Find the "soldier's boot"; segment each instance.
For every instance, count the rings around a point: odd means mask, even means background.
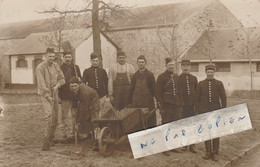
[[[55,145],[54,138],[51,134],[51,137],[49,141],[50,147],[54,147]]]
[[[183,153],[183,151],[181,149],[177,148],[170,151],[173,151],[171,152],[179,153]]]
[[[50,146],[49,139],[46,137],[45,136],[41,150],[44,151],[46,151],[50,150]]]
[[[51,127],[49,141],[50,147],[56,146],[55,145],[54,139],[55,133],[55,129],[54,128],[56,127]]]
[[[67,135],[68,136],[66,132],[67,132],[65,122],[64,124],[64,120],[60,126],[62,131],[62,139],[67,139]]]
[[[214,161],[218,161],[218,155],[217,154],[213,152],[212,159]]]
[[[162,153],[162,154],[166,156],[170,156],[170,154],[171,156],[170,151],[166,151]]]
[[[195,148],[195,144],[193,144],[189,146],[189,149],[191,152],[196,154],[197,152],[197,150]]]
[[[211,159],[212,155],[211,141],[212,140],[209,140],[204,142],[205,144],[206,149],[206,153],[204,157],[202,158],[206,160],[207,160]]]
[[[188,147],[189,146],[185,146],[180,149],[183,151],[187,151]]]
[[[212,160],[214,161],[218,161],[218,157],[219,145],[219,138],[215,138],[217,139],[213,139],[213,153]]]

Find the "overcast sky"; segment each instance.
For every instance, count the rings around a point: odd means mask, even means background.
[[[0,0],[0,24],[29,20],[39,19],[47,16],[36,13],[35,11],[41,11],[49,9],[55,6],[62,9],[63,8],[80,9],[84,2],[84,0]],[[246,26],[255,26],[256,22],[258,23],[258,26],[260,26],[260,0],[219,0]],[[184,1],[192,1],[190,0],[104,0],[109,1],[123,5],[128,6],[134,6],[138,7],[145,6],[162,4],[183,2]],[[250,19],[247,18],[250,16]]]

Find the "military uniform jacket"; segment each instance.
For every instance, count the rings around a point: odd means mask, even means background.
[[[219,109],[224,108],[225,108],[227,104],[227,100],[225,90],[222,82],[215,79],[206,79],[204,80],[199,82],[196,92],[196,101],[195,108],[197,113],[203,113],[208,112]]]
[[[108,78],[107,73],[104,69],[92,67],[89,68],[83,71],[83,77],[82,81],[90,87],[96,90],[99,96],[99,98],[104,97],[106,95],[108,95]]]
[[[194,76],[190,74],[182,74],[179,76],[182,89],[181,90],[182,95],[183,99],[183,105],[195,105],[196,91],[198,83],[197,78]]]
[[[176,105],[182,105],[182,100],[181,87],[180,83],[179,76],[168,71],[166,71],[157,77],[157,83],[156,92],[157,98],[161,106],[163,107],[164,103],[168,103]]]
[[[59,89],[59,97],[63,100],[70,100],[71,98],[71,92],[69,86],[69,81],[71,77],[76,76],[76,72],[77,74],[77,76],[81,78],[81,75],[80,70],[78,66],[71,63],[72,64],[68,65],[64,63],[60,66],[60,67],[62,71],[65,78],[65,84],[61,87]]]

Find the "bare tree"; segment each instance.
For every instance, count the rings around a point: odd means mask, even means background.
[[[209,9],[205,9],[199,17],[198,24],[196,25],[197,31],[205,34],[206,35],[202,37],[204,37],[207,39],[203,40],[203,43],[195,43],[194,47],[196,51],[207,57],[208,57],[210,63],[212,63],[212,61],[215,57],[215,53],[213,51],[214,47],[213,44],[214,40],[212,36],[212,30],[216,29],[212,19],[210,18],[211,14],[211,12]]]
[[[85,18],[86,27],[92,27],[93,37],[93,51],[97,54],[98,54],[101,61],[100,66],[102,67],[101,43],[100,33],[102,29],[107,29],[109,25],[108,21],[111,17],[116,18],[127,13],[127,8],[120,5],[115,4],[111,3],[105,3],[104,1],[100,0],[85,0],[86,4],[85,5],[82,9],[78,10],[60,10],[56,8],[54,8],[38,13],[51,14],[60,14],[61,16],[68,15],[73,16],[77,15],[88,14],[90,13],[92,15],[92,19],[90,25],[88,22],[88,17]]]
[[[173,9],[171,15],[172,17],[169,22],[169,20],[168,16],[163,13],[161,13],[161,19],[164,23],[161,25],[156,26],[155,31],[157,36],[160,42],[155,44],[161,46],[163,50],[167,53],[167,56],[172,58],[174,60],[175,64],[179,64],[178,63],[184,53],[189,47],[190,45],[188,41],[183,41],[182,37],[185,32],[178,31],[178,30],[183,29],[181,22],[183,19],[180,14],[181,13],[177,9]],[[178,65],[175,66],[175,72],[178,73],[179,69]],[[185,49],[182,48],[187,48]]]
[[[66,42],[70,37],[72,41],[72,39],[74,34],[74,28],[77,28],[74,26],[75,18],[66,17],[66,15],[61,15],[60,13],[60,16],[56,18],[48,19],[48,26],[47,26],[50,31],[44,35],[39,38],[40,42],[42,42],[48,47],[50,47],[58,49],[58,53],[57,62],[61,64],[61,60],[60,56],[63,49],[64,50],[63,46],[62,46],[64,42]]]
[[[42,43],[43,41],[47,47],[59,48],[58,49],[59,53],[61,50],[61,44],[63,40],[63,35],[62,33],[64,29],[65,31],[65,16],[61,16],[57,18],[58,19],[48,21],[49,25],[48,24],[48,29],[51,30],[49,33],[43,36],[39,39]]]
[[[250,96],[252,99],[253,95],[253,84],[254,70],[252,61],[255,56],[257,51],[260,51],[260,33],[259,28],[255,27],[250,27],[252,28],[240,28],[235,30],[235,34],[236,38],[234,42],[234,40],[230,40],[229,43],[229,47],[231,50],[233,55],[236,56],[238,56],[247,59],[249,63],[250,73]]]
[[[212,11],[206,8],[201,12],[190,16],[190,18],[182,18],[186,15],[189,15],[188,11],[184,10],[189,8],[185,5],[185,9],[180,11],[178,8],[174,9],[172,12],[171,24],[167,23],[167,17],[162,13],[162,20],[164,20],[165,24],[168,28],[161,28],[157,27],[156,30],[159,41],[159,45],[165,50],[168,55],[173,58],[176,63],[185,56],[188,50],[194,45],[195,50],[192,50],[200,53],[204,55],[208,58],[211,64],[215,56],[214,52],[213,39],[211,31],[215,29],[215,25],[213,24],[212,15]],[[193,43],[204,33],[203,37],[207,39],[202,43]],[[176,66],[176,71],[178,71],[179,66]],[[191,36],[187,37],[187,32]]]

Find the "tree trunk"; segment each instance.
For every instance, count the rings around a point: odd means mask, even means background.
[[[246,38],[247,38],[246,41],[247,39],[246,43],[247,41],[246,49],[246,53],[248,57],[249,61],[250,69],[250,79],[251,83],[250,88],[250,97],[252,100],[253,96],[253,69],[252,64],[251,53],[249,47],[249,33],[247,30],[246,35],[247,35]]]
[[[175,38],[175,24],[172,28],[172,37],[170,43],[171,41],[170,46],[171,57],[174,61],[175,65],[174,69],[175,68],[174,70],[177,75],[179,72],[179,70],[177,58],[176,52],[177,53],[175,45],[177,45],[177,40],[173,39]]]
[[[103,64],[101,52],[101,44],[100,31],[99,14],[99,0],[93,0],[93,5],[92,20],[92,24],[93,40],[93,52],[96,53],[99,57],[100,62],[99,66],[102,68],[103,68]]]
[[[251,83],[250,88],[250,98],[253,99],[254,98],[253,93],[253,70],[251,58],[249,58],[250,72],[250,79]]]

